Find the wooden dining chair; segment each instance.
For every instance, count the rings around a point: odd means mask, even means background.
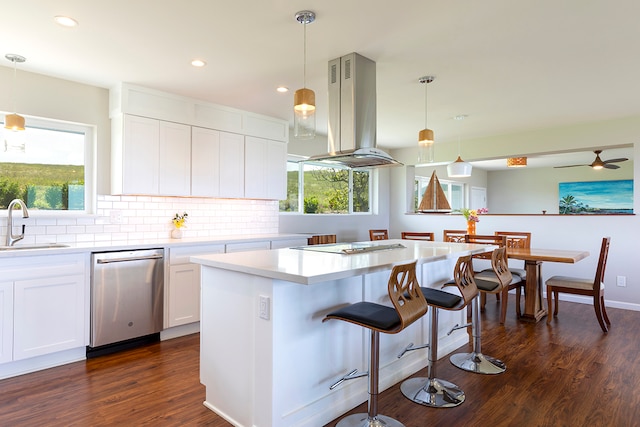
[[[402,239],[411,240],[435,241],[434,233],[432,232],[401,232],[401,237]]]
[[[496,231],[494,235],[507,236],[506,244],[507,248],[524,248],[529,249],[531,246],[531,233],[529,232]],[[522,278],[523,280],[526,279],[526,272],[524,268],[517,268],[510,266],[509,268],[512,274],[516,274]]]
[[[460,243],[465,241],[465,234],[467,234],[467,230],[443,230],[443,242],[455,242]]]
[[[369,231],[370,239],[371,241],[380,240],[387,240],[388,238],[388,231],[385,229],[370,229]]]
[[[581,295],[589,296],[593,298],[593,303],[597,319],[604,333],[608,332],[608,328],[611,324],[605,309],[604,298],[604,276],[610,243],[610,237],[604,237],[602,240],[599,259],[594,279],[569,277],[567,276],[553,276],[546,281],[548,312],[547,323],[551,322],[551,315],[552,305],[554,305],[553,317],[557,317],[558,311],[558,298],[560,292]]]
[[[336,237],[335,233],[330,235],[315,235],[309,238],[308,239],[308,245],[330,244],[336,243]]]

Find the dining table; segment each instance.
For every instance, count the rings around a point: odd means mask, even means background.
[[[541,269],[543,261],[544,262],[575,263],[589,256],[589,252],[580,250],[565,250],[551,249],[529,248],[507,248],[507,254],[508,258],[513,259],[523,260],[525,264],[526,277],[525,284],[525,302],[524,309],[519,320],[535,323],[539,321],[547,314],[542,301],[542,278]]]

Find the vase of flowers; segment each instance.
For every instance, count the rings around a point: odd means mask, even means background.
[[[477,209],[468,209],[460,209],[459,212],[461,212],[465,218],[467,222],[467,234],[472,235],[476,235],[476,225],[479,220],[479,215],[488,213],[488,209],[484,208]]]
[[[182,238],[183,234],[183,228],[186,227],[186,222],[188,215],[187,211],[182,214],[176,213],[172,221],[174,228],[171,232],[171,237],[177,239]]]

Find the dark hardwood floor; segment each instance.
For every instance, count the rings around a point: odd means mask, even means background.
[[[636,365],[640,351],[637,329],[640,325],[640,312],[607,309],[613,326],[608,334],[602,333],[591,306],[560,301],[560,316],[548,327],[544,321],[534,325],[516,321],[511,300],[505,327],[498,326],[499,304],[490,297],[483,319],[483,352],[507,362],[507,372],[490,376],[468,373],[453,367],[446,356],[437,363],[437,376],[458,384],[466,393],[466,401],[456,408],[434,409],[415,404],[403,397],[397,384],[380,395],[380,413],[397,418],[408,427],[431,426],[636,426],[640,419],[640,368]],[[203,406],[204,390],[198,379],[198,334],[140,348],[0,381],[0,426],[199,426],[226,427],[231,425]],[[351,412],[367,412],[365,402]],[[334,427],[336,420],[326,425]],[[427,374],[423,369],[418,376]]]

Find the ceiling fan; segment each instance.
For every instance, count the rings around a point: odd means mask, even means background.
[[[619,158],[606,160],[602,160],[599,155],[604,150],[594,150],[596,157],[594,161],[590,164],[573,165],[563,166],[557,166],[554,168],[563,168],[581,166],[589,166],[597,170],[605,168],[608,169],[618,169],[620,166],[611,163],[616,163],[626,161],[629,159],[625,158]]]

